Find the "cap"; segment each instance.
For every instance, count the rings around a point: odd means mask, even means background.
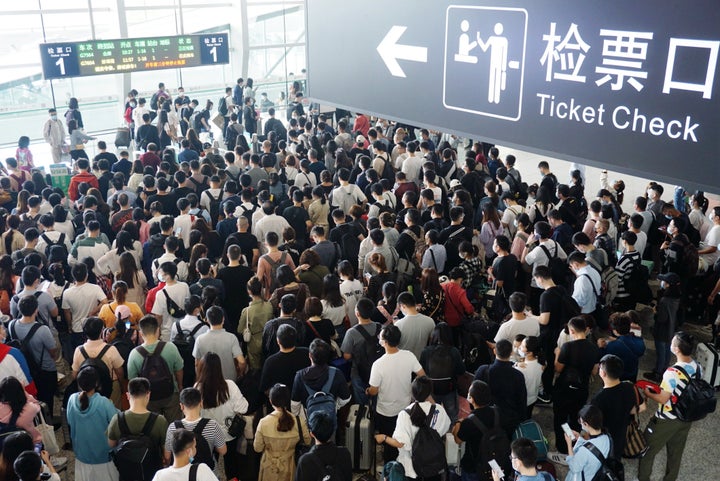
[[[119,316],[121,320],[122,319],[127,319],[131,317],[131,313],[130,308],[126,305],[118,305],[115,310],[116,316]]]
[[[663,281],[671,285],[679,284],[680,282],[680,278],[677,273],[672,272],[669,272],[664,274],[660,274],[657,276],[658,280]]]
[[[450,183],[450,187],[451,189],[457,187],[461,185],[461,184],[460,180],[456,179],[452,179]]]
[[[362,135],[358,135],[356,138],[356,143],[359,144],[364,144],[366,140],[364,136]]]

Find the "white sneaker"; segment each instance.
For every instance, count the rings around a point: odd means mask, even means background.
[[[564,466],[568,466],[568,464],[566,460],[567,455],[560,453],[556,451],[551,451],[553,452],[548,452],[547,457],[548,460],[556,464],[558,464]]]

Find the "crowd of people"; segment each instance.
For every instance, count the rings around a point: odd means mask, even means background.
[[[695,340],[679,328],[702,303],[713,322],[717,313],[720,207],[709,208],[702,191],[690,195],[678,187],[671,202],[663,201],[663,187],[653,181],[642,194],[625,203],[623,181],[610,183],[604,171],[599,193],[585,192],[583,169],[573,170],[566,185],[540,161],[541,183],[525,184],[512,154],[502,159],[496,146],[339,110],[336,117],[304,111],[299,83],[293,86],[287,122],[277,119],[265,96],[257,107],[252,79],[240,79],[217,104],[223,141],[201,143],[201,134],[211,133],[212,100],[202,109],[181,90],[174,100],[161,83],[149,102],[130,91],[124,114],[140,158],[123,149],[116,156],[99,140],[99,154],[90,160],[82,145],[88,140],[76,98],[62,120],[52,108],[43,131],[56,163],[69,152],[73,175],[67,191],[54,187],[37,171],[25,137],[0,180],[0,309],[7,318],[0,328],[0,474],[7,480],[59,479],[34,421],[41,410],[67,428],[66,447],[75,453],[75,480],[215,480],[222,461],[225,480],[350,480],[359,463],[357,443],[374,441],[381,446],[387,479],[439,480],[450,474],[466,481],[515,478],[523,481],[555,479],[537,446],[521,429],[534,418],[552,416],[555,448],[546,458],[568,468],[567,480],[590,479],[613,458],[621,466],[628,428],[646,397],[659,404],[646,433],[648,452],[639,460],[639,481],[649,481],[656,453],[667,446],[666,481],[676,480],[690,424],[679,411],[677,400],[700,368],[692,357]],[[639,360],[646,353],[643,335],[655,341],[656,359],[653,371],[639,374]],[[374,430],[358,441],[357,405],[370,409]],[[443,444],[466,444],[464,454],[449,473]],[[643,333],[637,304],[654,309],[653,331]],[[633,383],[643,377],[660,386],[639,391]],[[603,389],[591,393],[591,377],[599,373]],[[257,108],[268,112],[263,131]],[[661,282],[657,294],[649,288],[654,277]],[[138,439],[146,453],[137,463]]]

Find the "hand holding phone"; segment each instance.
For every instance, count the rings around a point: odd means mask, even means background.
[[[565,423],[561,426],[564,432],[573,442],[575,439],[574,433],[572,431],[568,423]]]
[[[491,459],[488,463],[493,471],[495,473],[496,473],[499,478],[503,479],[504,477],[504,472],[495,459]]]

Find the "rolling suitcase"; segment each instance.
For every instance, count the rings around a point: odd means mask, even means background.
[[[701,367],[703,379],[716,389],[720,386],[720,360],[718,351],[712,343],[700,343],[697,347],[696,362]]]
[[[375,443],[373,438],[374,428],[370,416],[370,410],[368,406],[360,405],[351,405],[349,415],[346,424],[346,443],[351,455],[353,471],[369,471],[373,469],[375,449]]]
[[[538,461],[544,461],[547,459],[548,447],[548,442],[544,436],[541,428],[538,423],[531,419],[523,422],[516,428],[513,434],[513,440],[522,437],[529,439],[536,445],[538,453],[537,458]]]
[[[130,147],[131,139],[130,129],[126,127],[119,127],[116,132],[114,144],[116,148],[125,147]]]

